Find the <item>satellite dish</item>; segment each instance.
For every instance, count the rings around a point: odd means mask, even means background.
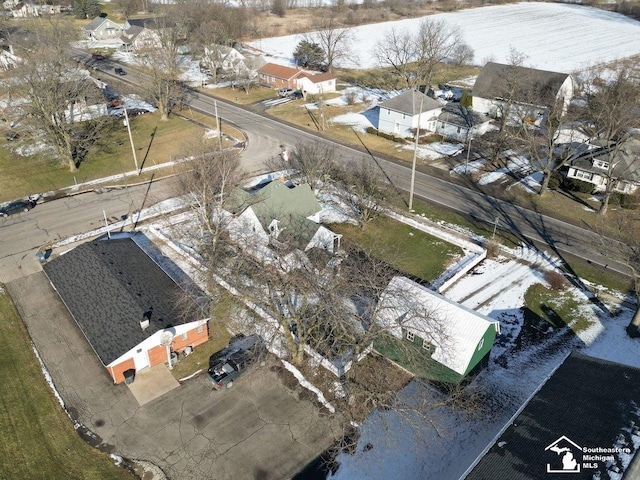
[[[172,332],[168,331],[164,331],[161,335],[160,343],[164,346],[170,346],[172,342],[174,336]]]

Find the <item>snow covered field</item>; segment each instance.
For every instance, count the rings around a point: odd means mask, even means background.
[[[619,14],[607,12],[594,8],[575,5],[533,2],[498,6],[492,6],[434,15],[427,18],[446,20],[449,24],[459,26],[463,32],[465,40],[475,51],[475,64],[482,65],[488,60],[507,62],[511,48],[527,55],[526,66],[555,71],[570,73],[598,63],[631,56],[640,53],[640,23]],[[376,66],[376,61],[372,54],[372,47],[392,28],[416,32],[422,20],[417,18],[355,27],[352,49],[358,60],[339,63],[340,67],[357,68],[370,68]],[[300,39],[296,34],[250,42],[250,46],[266,52],[268,61],[288,65],[293,64],[292,54]]]

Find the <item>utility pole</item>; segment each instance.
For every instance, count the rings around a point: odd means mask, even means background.
[[[418,145],[419,145],[419,136],[421,116],[422,113],[424,97],[421,97],[420,109],[419,113],[415,139],[414,151],[412,165],[411,179],[410,188],[409,207],[409,211],[412,211],[412,207],[414,191],[416,166]]]
[[[214,105],[216,120],[219,148],[219,149],[222,154],[222,142],[221,123],[218,115],[217,102],[218,101],[214,100]]]
[[[126,127],[127,127],[129,137],[132,150],[135,167],[137,175],[140,175],[141,172],[139,171],[136,153],[132,136],[129,119],[128,120],[128,115],[126,107],[124,109],[124,114],[125,118],[124,122]]]

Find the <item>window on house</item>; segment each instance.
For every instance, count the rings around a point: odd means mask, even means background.
[[[411,341],[413,342],[415,337],[413,333],[409,331],[407,331],[406,336],[407,340]]]
[[[197,333],[199,334],[203,333],[204,329],[204,324],[202,324],[197,327]]]
[[[188,333],[186,332],[181,335],[181,340],[185,341],[186,340],[187,340]]]
[[[604,161],[599,160],[595,160],[594,162],[594,166],[600,168],[604,169],[608,169],[609,167],[609,163]]]
[[[479,351],[483,348],[484,344],[484,338],[482,338],[479,343],[477,349]]]
[[[422,347],[422,348],[428,351],[432,351],[433,347],[428,340],[424,339],[423,338]]]
[[[575,170],[575,176],[576,178],[583,179],[589,181],[593,179],[593,173],[580,170]]]

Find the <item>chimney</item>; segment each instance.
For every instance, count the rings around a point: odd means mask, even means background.
[[[140,326],[143,331],[147,329],[145,328],[148,328],[150,323],[149,319],[145,318],[144,319],[140,321]]]

